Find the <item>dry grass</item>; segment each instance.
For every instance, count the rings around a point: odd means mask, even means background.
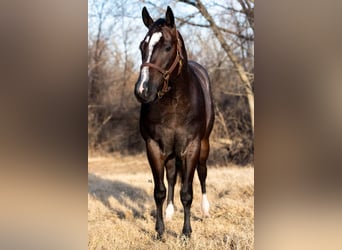
[[[177,184],[175,192],[175,213],[172,221],[165,224],[166,229],[162,240],[157,240],[154,228],[155,221],[154,217],[155,207],[153,196],[153,187],[152,174],[144,155],[124,157],[118,156],[110,157],[93,157],[89,159],[88,170],[88,249],[254,249],[254,169],[250,167],[240,168],[232,166],[222,168],[208,167],[207,190],[211,208],[210,213],[212,217],[202,219],[200,207],[200,187],[197,174],[194,181],[194,198],[192,206],[192,215],[191,220],[193,232],[190,239],[185,239],[180,236],[183,223],[183,211],[179,196],[179,185]]]

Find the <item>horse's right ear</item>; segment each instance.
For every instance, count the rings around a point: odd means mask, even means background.
[[[147,7],[143,7],[142,14],[142,18],[144,23],[147,28],[149,28],[154,22],[150,15],[149,14],[146,8]]]
[[[175,19],[174,21],[174,16],[171,8],[168,5],[166,13],[166,17],[165,17],[167,25],[172,28],[174,27]]]

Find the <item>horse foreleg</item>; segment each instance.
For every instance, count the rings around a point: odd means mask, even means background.
[[[167,176],[168,184],[167,206],[165,213],[166,217],[164,218],[168,221],[171,220],[174,213],[174,188],[176,181],[177,175],[177,171],[175,163],[175,158],[173,158],[166,163]]]
[[[193,198],[193,182],[194,172],[198,162],[200,147],[200,143],[196,141],[192,141],[187,147],[184,155],[182,158],[182,185],[180,193],[181,201],[183,205],[184,211],[184,221],[182,233],[186,236],[190,236],[191,232],[192,232],[190,220],[190,211]]]
[[[164,184],[164,156],[160,149],[158,144],[154,140],[149,140],[146,142],[147,154],[148,158],[153,175],[154,181],[154,197],[156,205],[156,223],[155,228],[158,234],[158,237],[161,237],[164,231],[163,213],[162,211],[163,203],[166,197],[166,188]]]

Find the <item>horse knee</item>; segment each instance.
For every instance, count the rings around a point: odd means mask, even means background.
[[[191,205],[193,197],[192,190],[188,189],[190,190],[181,190],[180,196],[182,204],[184,205],[182,206],[187,206]]]
[[[161,201],[161,202],[165,200],[166,196],[166,190],[165,186],[161,186],[163,187],[155,188],[154,193],[154,197],[156,201]]]

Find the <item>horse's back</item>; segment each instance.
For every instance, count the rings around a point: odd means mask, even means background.
[[[213,126],[214,118],[214,108],[212,98],[210,78],[206,70],[203,66],[198,63],[194,61],[188,61],[189,66],[194,73],[197,78],[201,86],[202,91],[204,96],[206,115],[206,137],[208,138],[211,132]]]

